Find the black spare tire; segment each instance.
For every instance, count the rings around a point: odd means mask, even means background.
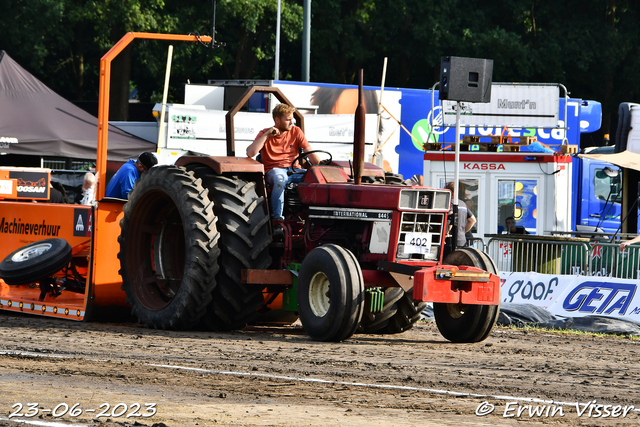
[[[31,283],[45,277],[52,275],[67,265],[72,260],[72,249],[66,240],[59,238],[47,239],[31,243],[9,254],[0,264],[0,276],[7,285],[17,285]]]

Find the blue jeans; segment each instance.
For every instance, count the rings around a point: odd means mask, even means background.
[[[288,168],[273,168],[267,172],[265,179],[266,183],[272,187],[271,197],[270,200],[271,214],[272,218],[283,217],[284,197],[284,191],[287,184],[291,182],[297,183],[301,182],[304,174],[293,174],[289,176],[287,173]]]

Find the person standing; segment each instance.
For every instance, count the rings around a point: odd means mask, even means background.
[[[286,104],[279,104],[274,109],[272,113],[274,121],[274,126],[260,131],[252,144],[247,148],[246,153],[248,157],[253,157],[260,153],[265,172],[265,182],[273,187],[270,198],[271,217],[275,220],[283,220],[284,196],[284,191],[287,184],[293,182],[300,182],[303,176],[302,174],[287,174],[293,161],[299,154],[301,150],[308,152],[312,150],[310,145],[301,129],[293,124],[295,108]],[[319,157],[314,154],[310,154],[309,159],[312,164],[320,163]]]
[[[91,205],[95,203],[95,185],[96,179],[94,173],[88,172],[84,175],[82,188],[83,194],[80,204],[87,205]]]
[[[136,160],[131,159],[120,168],[112,178],[107,187],[105,193],[105,197],[117,198],[122,199],[127,199],[129,193],[133,188],[135,183],[140,177],[144,173],[157,164],[157,160],[154,154],[150,152],[142,152]]]
[[[445,239],[445,247],[444,256],[451,252],[452,244],[451,239],[456,238],[456,247],[462,247],[467,245],[466,233],[471,230],[471,229],[476,222],[476,219],[472,212],[468,211],[466,204],[462,201],[458,199],[458,220],[457,229],[451,232],[452,224],[448,224],[448,234],[451,234],[448,244]],[[444,188],[450,190],[452,193],[452,205],[453,203],[453,195],[455,186],[454,182],[447,182]],[[453,211],[450,211],[450,215],[449,218],[452,218]]]

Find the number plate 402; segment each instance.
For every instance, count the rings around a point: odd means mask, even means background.
[[[408,232],[405,237],[404,254],[427,254],[431,252],[431,247],[432,237],[431,233],[426,233]]]

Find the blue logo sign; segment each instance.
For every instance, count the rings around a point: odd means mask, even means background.
[[[577,311],[583,313],[610,314],[618,309],[620,315],[625,315],[634,296],[636,291],[636,285],[620,283],[607,283],[595,282],[583,282],[572,291],[568,295],[563,303],[563,308],[567,311]]]

